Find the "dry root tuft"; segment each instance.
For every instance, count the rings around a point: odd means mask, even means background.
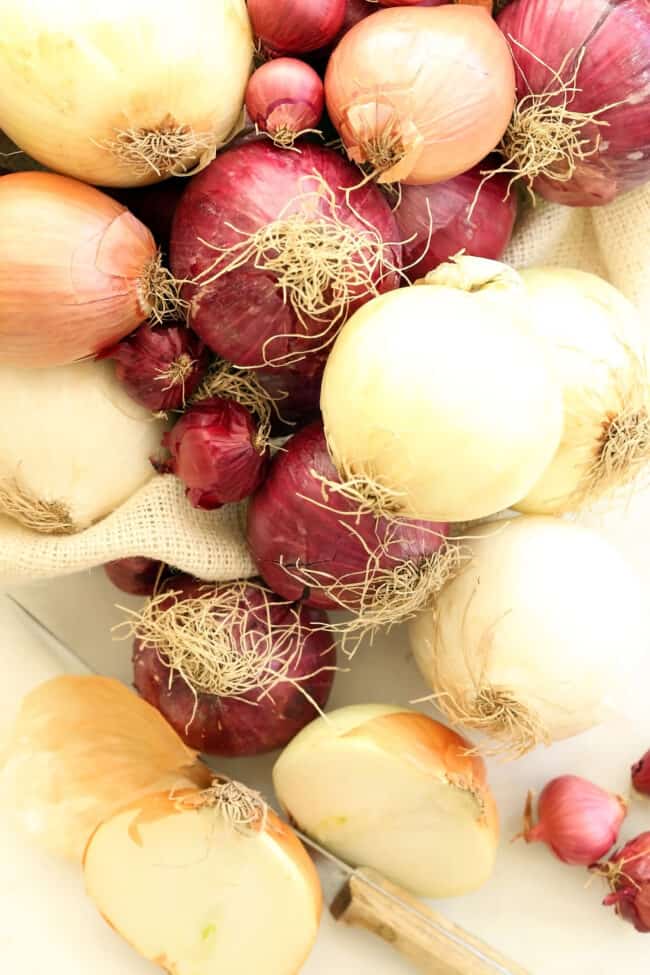
[[[329,507],[329,495],[333,494],[353,503],[357,519],[365,514],[395,522],[402,512],[404,493],[396,491],[365,475],[356,475],[346,471],[343,465],[338,465],[341,469],[341,479],[337,481],[330,480],[313,469],[309,473],[321,483],[324,506]],[[337,510],[330,507],[333,512]],[[350,514],[349,510],[344,513]]]
[[[154,174],[161,178],[186,175],[195,167],[203,155],[217,147],[214,137],[211,133],[197,133],[189,126],[179,125],[173,117],[167,116],[156,129],[132,128],[117,131],[114,139],[105,141],[102,146],[118,158],[121,164],[137,177],[145,178]]]
[[[18,481],[11,479],[0,480],[0,514],[7,515],[20,523],[27,528],[44,534],[59,535],[67,535],[76,533],[79,528],[74,522],[68,509],[61,501],[47,501],[37,498],[19,486]]]
[[[181,288],[184,282],[175,279],[171,272],[163,265],[161,253],[159,251],[146,266],[139,283],[139,294],[140,302],[147,315],[154,323],[159,324],[171,318],[185,320],[189,306],[188,302],[181,297]]]
[[[191,794],[181,797],[178,801],[180,805],[190,808],[199,809],[205,808],[214,809],[235,832],[248,836],[255,835],[265,830],[268,817],[268,806],[260,794],[237,781],[217,776],[211,786],[197,794]]]
[[[261,452],[267,447],[270,438],[272,417],[273,413],[280,415],[275,401],[264,388],[253,371],[240,369],[225,361],[216,363],[193,398],[193,403],[212,397],[221,397],[232,400],[250,411],[256,418],[258,425],[256,448]]]
[[[229,247],[220,247],[204,240],[200,241],[218,256],[192,283],[203,288],[249,263],[273,275],[284,302],[290,304],[303,331],[288,338],[322,340],[321,349],[334,341],[338,329],[348,316],[352,303],[361,298],[378,296],[378,286],[387,274],[400,273],[392,254],[393,243],[385,242],[373,226],[365,222],[364,229],[355,229],[345,222],[333,192],[318,172],[302,180],[305,186],[312,186],[284,208],[278,219],[252,232],[246,232],[228,224],[242,239]],[[302,351],[267,359],[268,346],[272,338],[265,343],[264,360],[266,364],[285,364],[303,357]],[[317,335],[313,334],[313,323],[323,327]]]
[[[581,492],[588,497],[601,496],[633,480],[650,462],[650,415],[645,407],[637,408],[631,407],[606,420],[603,426],[603,433],[595,462],[587,473]]]
[[[479,688],[471,701],[463,701],[447,692],[435,693],[428,698],[454,723],[477,731],[499,740],[500,744],[486,747],[482,746],[475,750],[487,755],[500,755],[511,758],[519,758],[540,744],[550,744],[551,740],[540,719],[524,704],[516,699],[508,690],[486,686]]]

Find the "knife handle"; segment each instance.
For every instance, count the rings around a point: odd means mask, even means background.
[[[531,975],[524,968],[508,960],[492,948],[454,924],[372,870],[364,868],[354,872],[333,903],[331,909],[335,918],[353,926],[364,928],[389,943],[425,975]]]

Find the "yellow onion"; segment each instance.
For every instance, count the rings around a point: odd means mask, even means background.
[[[95,184],[110,186],[139,186],[184,173],[212,158],[217,147],[224,143],[239,120],[252,59],[252,34],[244,0],[190,0],[176,4],[147,0],[85,0],[76,4],[65,0],[4,0],[0,8],[0,126],[21,148],[47,167]]]
[[[26,695],[4,750],[0,781],[0,799],[18,826],[52,853],[79,860],[96,826],[123,804],[150,792],[207,784],[210,774],[156,710],[117,681],[106,677],[69,675],[49,680]]]

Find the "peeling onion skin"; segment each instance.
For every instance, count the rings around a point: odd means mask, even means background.
[[[288,152],[272,145],[268,139],[258,139],[223,151],[211,165],[191,180],[175,213],[171,245],[171,266],[175,277],[192,282],[214,264],[218,256],[215,247],[230,247],[242,242],[242,231],[249,234],[300,209],[300,195],[315,189],[307,178],[316,170],[334,192],[341,219],[356,232],[367,231],[367,226],[352,213],[345,201],[345,188],[359,185],[359,171],[333,150],[301,141],[296,144],[301,152]],[[182,295],[191,302],[189,323],[209,347],[219,355],[238,366],[283,365],[287,355],[298,359],[322,346],[325,323],[304,316],[307,330],[278,288],[275,275],[250,263],[226,274],[209,285],[187,284]],[[375,227],[381,239],[388,244],[399,240],[397,226],[389,204],[374,186],[369,185],[350,192],[352,207]],[[387,270],[374,284],[381,293],[399,286],[399,275]],[[388,249],[395,266],[401,266],[401,247],[397,243]],[[350,307],[349,314],[371,297],[364,293]]]
[[[403,562],[417,562],[440,549],[449,525],[427,522],[408,522],[395,526],[370,514],[360,514],[353,502],[330,492],[329,503],[324,500],[322,482],[310,475],[312,470],[335,483],[339,482],[338,474],[328,454],[322,421],[317,420],[292,437],[274,459],[265,482],[252,498],[248,510],[248,543],[261,575],[276,592],[289,599],[303,598],[306,605],[330,609],[341,606],[327,591],[328,582],[336,586],[342,577],[357,583],[366,576],[370,552],[375,552],[389,536],[386,554],[379,555],[377,568],[389,569]],[[290,567],[297,564],[331,574],[332,578],[323,581],[323,587],[304,587],[280,562]],[[360,594],[344,587],[336,594],[350,606],[360,604]],[[327,502],[333,510],[325,510]]]
[[[178,672],[173,672],[155,648],[136,638],[133,649],[134,684],[140,694],[164,716],[188,747],[204,753],[226,757],[236,757],[262,754],[284,746],[318,714],[314,705],[295,683],[283,680],[262,698],[257,688],[235,698],[193,691]],[[327,620],[323,612],[303,606],[298,609],[303,629],[304,642],[300,660],[289,675],[301,684],[319,708],[324,709],[334,681],[333,668],[336,662],[336,651],[331,635],[317,628]],[[265,603],[258,590],[248,587],[246,598],[249,609],[247,632],[267,632]],[[164,588],[182,592],[181,599],[193,597],[206,586],[182,575],[170,580]],[[290,622],[292,606],[275,604],[268,608],[274,626],[281,626]],[[317,671],[322,671],[313,677],[305,676]]]

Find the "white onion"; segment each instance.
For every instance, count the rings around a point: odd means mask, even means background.
[[[0,364],[0,514],[8,514],[34,530],[57,534],[79,531],[113,511],[154,474],[149,458],[158,449],[165,425],[133,401],[116,380],[112,362],[87,361],[57,368],[22,369]]]
[[[516,507],[522,511],[550,514],[580,508],[633,479],[650,460],[650,388],[646,359],[646,340],[640,315],[629,301],[611,285],[594,275],[573,269],[541,268],[521,271],[528,292],[531,323],[537,335],[548,343],[563,387],[565,420],[563,437],[557,452],[540,479]]]
[[[646,648],[643,596],[638,578],[616,550],[605,539],[573,523],[546,516],[523,515],[512,520],[488,523],[473,529],[469,544],[474,557],[439,594],[435,608],[424,611],[410,624],[411,644],[419,667],[434,693],[436,704],[449,719],[464,727],[478,729],[498,740],[500,748],[518,755],[539,744],[570,737],[599,723],[624,700],[620,692],[629,689],[628,678]]]
[[[280,802],[300,828],[346,861],[373,868],[406,889],[423,896],[440,897],[459,895],[478,888],[489,878],[495,860],[498,837],[498,817],[481,758],[467,753],[471,746],[456,733],[423,714],[397,707],[369,704],[342,708],[314,721],[294,738],[279,758],[273,770],[274,787]]]
[[[321,910],[321,890],[314,865],[291,829],[268,808],[264,813],[260,799],[235,782],[226,793],[215,789],[153,794],[131,804],[101,825],[91,839],[84,859],[85,888],[103,916],[141,955],[176,975],[288,975],[299,971],[316,938]]]
[[[161,3],[157,0],[97,0],[4,0],[0,7],[0,126],[25,152],[52,169],[95,184],[113,186],[143,185],[190,170],[202,160],[212,158],[215,148],[226,140],[240,118],[252,57],[252,36],[244,0],[186,0],[182,3]]]
[[[490,515],[518,501],[535,483],[557,449],[562,429],[562,404],[560,388],[548,362],[544,345],[527,330],[524,285],[516,272],[500,263],[474,258],[459,258],[455,263],[442,265],[415,287],[393,291],[369,302],[353,315],[338,336],[324,374],[321,403],[329,446],[343,478],[363,477],[376,482],[394,496],[401,514],[438,521],[465,521]]]

